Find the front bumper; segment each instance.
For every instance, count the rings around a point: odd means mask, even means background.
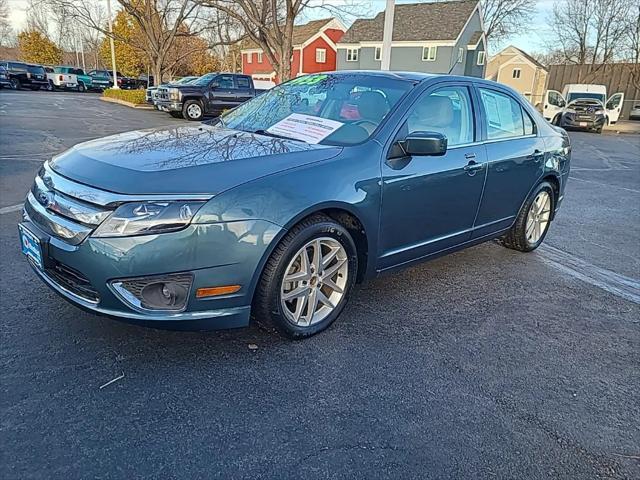
[[[182,112],[183,103],[179,101],[157,100],[155,103],[159,110],[167,112]]]
[[[572,117],[567,115],[564,115],[561,120],[560,125],[563,128],[572,129],[595,130],[601,129],[605,125],[606,121],[605,116],[601,115],[591,118]]]
[[[135,237],[95,238],[89,236],[77,245],[72,245],[45,232],[25,213],[24,226],[39,238],[43,246],[44,270],[29,260],[31,267],[47,285],[64,298],[84,310],[138,324],[160,328],[192,330],[234,328],[248,325],[252,295],[261,263],[270,243],[279,233],[280,227],[266,221],[254,220],[207,224],[193,224],[178,232]],[[187,272],[194,279],[185,308],[177,312],[142,309],[128,302],[113,289],[112,282],[116,280],[163,275]],[[200,288],[224,285],[241,285],[240,290],[232,294],[206,298],[196,298],[195,291]],[[82,288],[75,288],[73,283],[62,282],[54,267],[62,266],[83,282]]]

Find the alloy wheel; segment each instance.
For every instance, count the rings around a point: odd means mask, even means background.
[[[187,113],[190,118],[195,119],[199,118],[200,117],[202,112],[200,106],[196,104],[192,104],[187,107]]]
[[[541,190],[537,195],[532,203],[528,213],[525,233],[528,244],[534,245],[538,242],[545,232],[549,224],[551,209],[551,198],[549,192],[545,190]]]
[[[322,237],[311,240],[307,243],[296,253],[286,269],[281,286],[281,304],[283,312],[288,320],[298,326],[307,327],[322,321],[333,312],[344,297],[348,278],[348,257],[345,249],[341,243],[334,238]]]

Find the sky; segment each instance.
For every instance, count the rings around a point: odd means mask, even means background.
[[[536,13],[529,29],[507,40],[499,47],[505,47],[511,44],[530,53],[544,51],[546,46],[545,37],[548,37],[549,31],[547,24],[547,19],[551,13],[554,4],[565,0],[537,0]],[[19,31],[25,27],[26,19],[26,12],[27,0],[9,0],[10,18],[15,31]],[[366,4],[371,6],[367,8],[366,16],[373,16],[384,9],[386,0],[367,0]],[[344,5],[346,0],[318,0],[316,1],[331,4]],[[308,15],[312,16],[319,15],[323,17],[327,15],[326,11],[316,10]],[[409,3],[416,3],[418,0],[396,0],[396,4]],[[353,20],[353,17],[346,17],[345,20]]]

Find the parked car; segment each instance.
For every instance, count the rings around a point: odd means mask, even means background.
[[[77,83],[76,87],[79,92],[84,92],[93,89],[93,79],[89,74],[85,73],[83,69],[69,66],[58,66],[53,68],[56,73],[63,74],[74,75]]]
[[[91,311],[149,325],[175,328],[240,327],[248,324],[251,316],[293,338],[307,337],[323,330],[340,316],[355,282],[496,238],[509,248],[529,253],[542,243],[563,199],[570,168],[571,148],[567,132],[549,124],[527,101],[509,87],[477,78],[393,72],[334,72],[298,77],[252,99],[211,122],[130,132],[80,144],[44,164],[28,196],[20,229],[22,249],[40,279],[68,300]],[[357,117],[342,117],[343,106],[357,97]]]
[[[111,71],[107,70],[93,70],[88,73],[92,77],[93,83],[97,88],[102,89],[111,88],[113,85],[113,76]],[[137,80],[123,75],[119,72],[116,72],[117,76],[117,83],[119,88],[124,89],[136,89],[138,85]]]
[[[23,85],[28,84],[28,73],[27,64],[21,62],[11,61],[0,61],[0,66],[5,67],[9,81],[11,84],[11,88],[16,89],[21,89]]]
[[[6,88],[4,87],[12,88],[12,84],[9,78],[9,76],[6,68],[5,67],[0,65],[0,88]]]
[[[159,109],[168,112],[175,117],[184,117],[185,119],[197,121],[202,120],[205,115],[218,115],[225,110],[233,108],[263,92],[262,90],[255,89],[252,78],[246,75],[227,73],[209,73],[185,85],[175,85],[159,87],[157,104]]]
[[[74,89],[74,90],[78,88],[78,80],[76,75],[71,73],[64,73],[60,71],[56,71],[56,67],[47,66],[45,69],[49,85],[49,90],[62,89]]]
[[[630,111],[629,118],[631,120],[640,120],[640,104],[635,104]]]
[[[164,83],[158,86],[152,86],[147,88],[145,94],[145,99],[148,104],[152,104],[156,108],[158,108],[156,104],[158,100],[158,89],[160,86],[175,85],[181,85],[188,84],[200,77],[192,76],[186,76],[171,82]]]
[[[560,114],[569,102],[579,99],[591,99],[600,101],[605,107],[605,124],[615,124],[618,120],[624,103],[624,93],[620,92],[613,94],[607,100],[607,95],[606,86],[593,84],[566,84],[562,93],[554,90],[549,90],[546,92],[543,112],[544,117],[553,123],[558,124]]]
[[[49,84],[46,72],[43,66],[39,65],[27,64],[27,82],[22,85],[35,91],[44,88],[48,88]]]
[[[555,118],[555,124],[566,129],[574,129],[592,131],[600,134],[606,122],[606,111],[604,105],[597,99],[579,98],[568,103]]]

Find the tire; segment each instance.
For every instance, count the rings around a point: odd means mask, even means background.
[[[548,181],[543,181],[535,188],[521,209],[511,229],[499,240],[504,247],[524,252],[529,252],[535,250],[544,240],[548,231],[552,220],[555,207],[555,195],[553,186]],[[546,193],[549,202],[548,206],[542,205],[543,210],[538,218],[547,219],[543,229],[537,238],[528,237],[528,232],[531,236],[531,230],[527,228],[531,219],[529,214],[535,215],[535,209],[539,207],[533,205],[540,194],[542,196]],[[537,227],[533,226],[534,233]]]
[[[47,85],[46,90],[51,92],[52,91],[54,90],[54,87],[52,82],[50,80],[49,83]]]
[[[553,119],[551,123],[556,126],[560,126],[561,116],[562,115],[556,115]]]
[[[269,329],[275,328],[281,334],[292,339],[302,339],[313,335],[326,329],[337,319],[347,302],[355,282],[358,265],[357,252],[353,239],[345,228],[325,215],[317,214],[304,220],[292,228],[279,243],[269,258],[261,274],[252,303],[252,318]],[[319,262],[314,261],[315,253],[311,255],[307,269],[303,269],[297,261],[304,255],[309,259],[308,252],[316,252],[315,245],[321,245],[319,252],[332,252],[335,247],[338,251],[325,269],[320,266],[321,273],[338,268],[334,273],[328,273],[329,277],[317,276],[317,268],[313,270],[313,264],[323,265],[323,257],[319,256]],[[317,299],[317,310],[310,311],[311,296],[301,295],[306,297],[300,311],[298,325],[292,317],[302,298],[295,298],[289,303],[282,297],[301,288]],[[285,275],[303,275],[309,271],[309,280],[301,280],[293,284],[285,282]],[[321,300],[320,294],[325,299],[335,302],[332,309]],[[340,291],[332,289],[329,285],[340,286]],[[285,292],[287,285],[291,290]],[[291,268],[298,269],[292,273]]]
[[[171,111],[168,113],[174,118],[183,118],[183,114],[181,112]]]
[[[86,92],[86,88],[84,84],[85,83],[79,82],[77,87],[77,91],[81,93],[82,93]]]
[[[200,101],[196,100],[187,100],[184,104],[182,110],[182,116],[186,119],[192,121],[200,121],[204,116],[204,109]]]
[[[14,78],[10,80],[12,86],[11,88],[15,90],[20,90],[22,87],[20,80],[16,78]]]

